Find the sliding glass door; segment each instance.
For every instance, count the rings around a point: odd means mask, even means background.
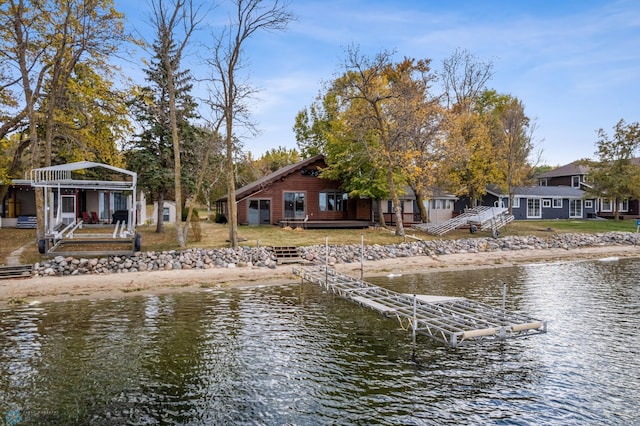
[[[284,210],[286,219],[305,219],[305,192],[284,192]]]

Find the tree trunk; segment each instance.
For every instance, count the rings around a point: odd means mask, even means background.
[[[29,105],[29,119],[30,135],[32,150],[32,154],[31,165],[32,169],[40,167],[40,159],[39,154],[40,150],[39,141],[37,133],[37,118],[34,105]],[[47,189],[43,188],[35,188],[36,216],[37,220],[36,243],[40,240],[44,239],[46,231],[45,226],[45,214],[47,214],[44,207],[44,201]]]
[[[188,228],[188,223],[183,228],[182,215],[181,171],[180,144],[177,121],[175,98],[175,90],[173,82],[173,72],[168,60],[166,65],[168,74],[167,78],[168,84],[169,103],[171,128],[172,132],[173,155],[174,159],[174,173],[175,183],[174,190],[175,196],[176,214],[175,223],[177,239],[177,243],[180,248],[186,247],[186,234],[185,229]]]
[[[425,205],[425,197],[422,190],[413,189],[416,196],[416,203],[417,203],[422,223],[428,223],[429,221],[429,217],[427,209]]]
[[[207,207],[207,222],[211,221],[211,205],[210,196],[208,191],[206,191],[205,194],[206,203]]]
[[[384,214],[383,209],[382,200],[378,199],[377,202],[378,218],[378,222],[381,227],[386,227],[386,222],[384,218]]]
[[[396,191],[395,186],[393,179],[393,174],[390,169],[387,173],[387,177],[390,193],[391,198],[394,209],[395,219],[395,227],[396,229],[395,234],[398,236],[405,236],[402,214],[402,208]]]
[[[164,231],[163,211],[164,207],[164,195],[161,191],[158,195],[157,200],[157,208],[156,229],[155,233],[163,233]]]
[[[231,122],[231,117],[229,117],[227,121],[226,152],[226,166],[228,198],[228,211],[229,233],[229,243],[232,248],[237,248],[238,244],[238,224],[236,200],[235,187],[235,178],[233,156],[233,144]]]
[[[47,188],[34,188],[36,207],[37,229],[36,238],[36,242],[37,242],[45,237],[46,232],[44,219],[46,214],[49,214],[45,210],[44,205],[44,201],[46,194]],[[50,208],[54,208],[51,205]]]

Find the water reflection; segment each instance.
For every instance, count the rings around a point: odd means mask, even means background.
[[[10,410],[19,410],[24,424],[417,424],[639,424],[635,398],[640,389],[639,337],[640,292],[637,282],[640,265],[638,259],[606,262],[577,262],[372,279],[376,283],[400,292],[467,297],[498,305],[502,302],[502,282],[508,283],[508,307],[550,320],[549,334],[495,344],[446,349],[420,336],[415,359],[410,337],[395,322],[330,295],[309,284],[121,299],[48,304],[0,311],[0,419]]]

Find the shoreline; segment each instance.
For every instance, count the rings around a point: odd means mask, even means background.
[[[279,265],[276,269],[253,267],[221,268],[138,272],[45,277],[41,276],[26,278],[0,280],[0,307],[84,299],[88,300],[145,295],[203,291],[210,289],[290,284],[300,281],[292,272],[293,265]],[[598,259],[610,257],[640,257],[640,246],[626,245],[607,245],[565,249],[533,249],[471,253],[459,253],[428,256],[403,257],[364,262],[364,278],[391,274],[420,274],[454,270],[506,267],[525,264]],[[356,277],[360,277],[360,263],[340,263],[331,266],[338,271]]]

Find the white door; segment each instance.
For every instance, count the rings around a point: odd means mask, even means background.
[[[61,195],[61,219],[64,224],[69,224],[75,221],[76,217],[76,205],[75,201],[76,199],[75,195]]]

